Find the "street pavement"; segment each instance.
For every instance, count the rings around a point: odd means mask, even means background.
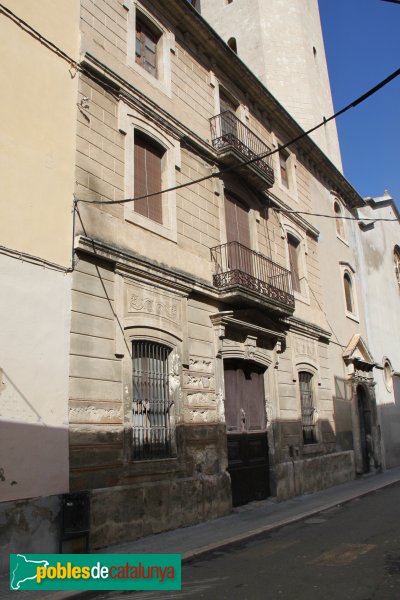
[[[192,561],[203,556],[209,556],[212,551],[226,552],[233,544],[244,543],[261,535],[270,533],[288,525],[304,521],[324,511],[338,507],[379,490],[394,486],[400,481],[400,468],[353,481],[312,494],[308,494],[278,503],[270,499],[254,503],[235,509],[231,515],[189,527],[162,533],[131,542],[102,549],[102,553],[138,554],[143,553],[180,553],[184,562]],[[18,596],[29,598],[59,600],[95,597],[100,598],[99,593],[87,592],[20,592]],[[15,592],[10,592],[8,577],[0,579],[0,600],[8,600],[15,597]],[[272,595],[268,594],[262,598],[291,600],[292,596]],[[202,598],[212,598],[220,596],[220,591],[215,597],[213,593],[204,592]],[[379,596],[375,597],[366,595],[359,600],[382,600]],[[386,596],[392,600],[400,600],[400,586],[395,596]],[[187,585],[185,578],[185,586],[183,592],[176,592],[177,597],[185,597]],[[283,549],[279,559],[285,563],[286,553]],[[393,524],[399,521],[398,514],[393,513]],[[247,584],[244,580],[241,585],[244,593]],[[139,592],[134,592],[131,597],[139,598]],[[237,596],[231,595],[231,598],[247,596],[241,595]],[[301,596],[293,596],[296,600],[300,600]],[[257,599],[259,596],[253,594],[252,598]],[[164,591],[162,597],[168,597]],[[390,512],[383,509],[385,514]],[[323,598],[315,596],[318,600]]]
[[[382,600],[400,600],[400,482],[392,487],[376,491],[367,496],[324,511],[315,516],[252,539],[211,552],[184,565],[182,575],[182,591],[168,592],[140,592],[99,594],[96,600],[154,600],[174,598],[200,600]]]

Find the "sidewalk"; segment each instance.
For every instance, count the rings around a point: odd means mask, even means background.
[[[230,515],[188,527],[154,535],[131,542],[102,549],[99,553],[120,553],[129,554],[152,553],[180,553],[184,562],[213,550],[218,549],[236,542],[241,541],[303,519],[320,512],[363,496],[381,488],[400,482],[400,467],[380,474],[357,480],[331,488],[278,503],[271,500],[257,502],[235,509]],[[85,598],[99,594],[97,592],[20,592],[16,595],[10,591],[8,579],[0,578],[0,600],[21,597],[58,600]]]

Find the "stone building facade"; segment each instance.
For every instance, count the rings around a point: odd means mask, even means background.
[[[376,363],[369,347],[367,320],[372,322],[375,316],[365,314],[369,309],[363,298],[363,260],[359,250],[366,243],[357,224],[351,220],[361,215],[367,203],[356,194],[342,194],[338,186],[331,186],[318,177],[314,177],[310,193],[312,212],[325,216],[315,218],[314,223],[320,233],[319,252],[324,309],[330,333],[329,356],[337,450],[354,449],[356,470],[360,474],[382,466],[381,428],[377,412],[375,386],[380,375],[376,373]],[[228,44],[306,130],[334,113],[325,56],[317,0],[312,0],[305,3],[301,0],[273,0],[233,2],[202,0],[197,7]],[[331,121],[313,133],[312,137],[337,168],[341,168],[340,152],[335,122]],[[384,310],[392,314],[393,304],[389,301]]]
[[[329,348],[331,333],[323,307],[319,230],[311,220],[290,210],[311,212],[317,185],[327,191],[335,188],[345,199],[359,196],[314,143],[306,137],[282,153],[248,164],[242,163],[289,141],[301,132],[299,126],[186,1],[144,3],[94,0],[82,3],[82,74],[79,93],[88,106],[78,114],[77,162],[76,262],[73,282],[70,377],[70,490],[91,492],[91,544],[96,547],[228,513],[232,506],[271,495],[284,498],[354,478],[353,451],[337,451]],[[126,202],[106,203],[153,193],[149,198]],[[198,179],[195,185],[178,187]]]
[[[31,104],[42,114],[41,135],[12,121],[6,124],[8,142],[20,131],[18,142],[7,145],[6,189],[19,201],[7,206],[13,217],[2,222],[9,249],[1,261],[15,261],[7,270],[10,294],[2,300],[4,313],[10,316],[3,363],[2,416],[0,491],[7,520],[5,546],[31,538],[33,551],[57,551],[60,540],[59,513],[67,492],[87,503],[91,549],[227,514],[234,506],[271,496],[282,499],[352,479],[356,473],[381,466],[373,355],[369,345],[359,277],[363,267],[357,248],[359,230],[343,219],[366,207],[364,201],[340,173],[340,158],[326,136],[314,141],[306,135],[285,147],[304,131],[268,90],[256,69],[247,67],[187,0],[85,0],[70,4],[61,31],[53,7],[43,1],[40,11],[18,15],[77,61],[80,34],[79,62],[73,68],[59,57],[49,65],[49,47],[43,47],[41,78],[30,90]],[[23,216],[32,219],[32,240],[21,240],[8,223]],[[27,41],[21,53],[37,61],[38,39],[21,32]],[[12,387],[10,375],[22,359],[30,367]],[[22,163],[30,177],[22,185],[15,173]],[[366,463],[366,441],[375,448],[374,464]],[[5,37],[7,49],[12,47],[13,20]],[[311,213],[331,212],[332,220],[320,220]],[[318,56],[321,46],[319,22],[315,29]],[[27,182],[35,203],[26,206]],[[327,89],[319,111],[330,107]],[[315,11],[310,2],[310,23],[315,23]],[[27,519],[35,530],[21,531]],[[31,257],[18,264],[15,256]],[[56,106],[58,120],[49,119]]]

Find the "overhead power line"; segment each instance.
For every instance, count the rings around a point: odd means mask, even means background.
[[[127,203],[149,198],[181,189],[215,178],[242,167],[251,164],[268,157],[292,145],[332,120],[342,115],[351,108],[355,107],[367,99],[385,86],[398,76],[400,75],[400,67],[383,80],[343,108],[314,126],[308,130],[303,132],[285,144],[279,146],[275,149],[258,155],[250,159],[244,161],[237,165],[234,165],[188,182],[174,186],[152,193],[133,197],[115,200],[88,200],[76,198],[76,202],[107,205]]]
[[[360,104],[388,84],[400,74],[399,68],[383,80],[346,106],[310,129],[273,150],[258,155],[239,164],[222,169],[201,178],[149,194],[135,197],[116,200],[88,200],[76,198],[74,202],[75,207],[78,202],[93,204],[121,204],[152,197],[191,186],[235,170],[243,166],[251,164],[268,157],[292,145],[332,120],[340,116],[350,109]],[[41,43],[52,52],[64,60],[73,68],[97,80],[104,86],[105,82],[95,77],[93,73],[88,73],[86,69],[55,44],[43,36],[29,24],[6,7],[0,3],[0,12]],[[290,214],[301,214],[326,218],[336,218],[336,216],[302,211],[296,211],[275,207],[275,211]],[[347,217],[343,216],[342,219],[358,221],[371,221],[375,222],[384,221],[398,221],[398,219],[378,218]],[[399,0],[387,0],[397,2]]]

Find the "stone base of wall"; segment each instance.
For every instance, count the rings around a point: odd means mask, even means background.
[[[348,451],[328,454],[300,460],[296,460],[279,464],[274,467],[272,475],[275,480],[277,499],[282,500],[307,493],[313,492],[355,479],[354,451]]]
[[[132,540],[163,531],[191,525],[210,519],[228,514],[232,511],[230,479],[226,471],[212,476],[202,475],[195,477],[100,489],[92,490],[91,495],[91,528],[90,545],[92,550]]]
[[[9,574],[9,554],[24,553],[59,553],[61,496],[57,496],[44,497],[0,503],[0,575]]]

